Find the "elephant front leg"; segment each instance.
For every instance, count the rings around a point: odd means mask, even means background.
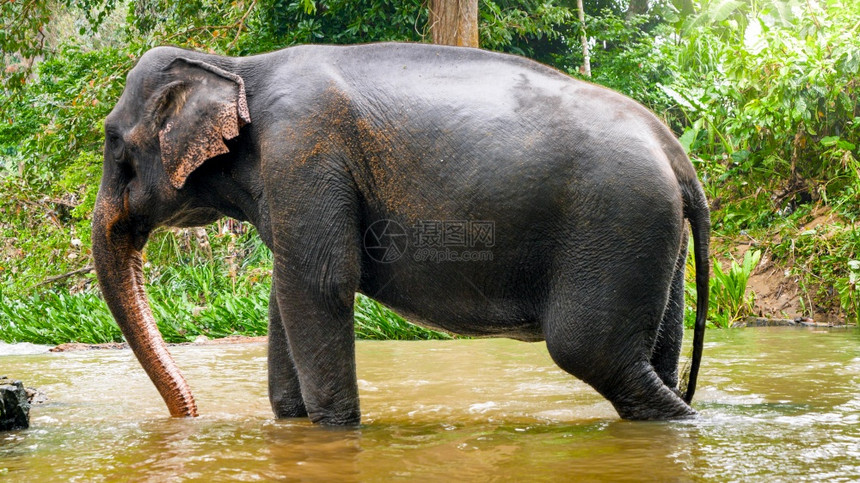
[[[276,285],[274,280],[269,302],[268,357],[268,386],[271,405],[276,418],[291,418],[306,417],[307,413],[301,392],[298,374],[295,367],[287,340],[286,332],[281,317],[276,296]]]
[[[279,284],[279,301],[291,357],[296,367],[304,405],[312,422],[327,425],[357,425],[360,421],[360,414],[356,372],[352,296],[347,300],[328,290],[319,288],[326,282],[293,280],[289,283]]]
[[[277,300],[291,358],[295,365],[304,405],[312,422],[328,425],[354,425],[360,423],[360,414],[356,372],[353,309],[355,293],[360,280],[360,257],[356,197],[346,182],[340,185],[331,173],[325,183],[317,181],[313,177],[288,180],[282,184],[296,188],[288,192],[296,197],[272,204],[274,273]],[[312,171],[323,164],[307,162],[306,169]]]

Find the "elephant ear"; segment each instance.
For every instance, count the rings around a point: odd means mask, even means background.
[[[174,81],[163,88],[154,96],[156,100],[150,111],[158,133],[162,162],[171,184],[177,189],[182,188],[188,176],[208,159],[229,152],[224,140],[232,139],[239,135],[239,129],[250,121],[243,79],[237,75],[205,62],[184,58],[177,58],[164,69]]]

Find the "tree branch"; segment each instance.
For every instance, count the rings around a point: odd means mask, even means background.
[[[255,6],[256,6],[257,0],[253,0],[250,6],[245,13],[241,19],[237,22],[238,29],[233,41],[228,45],[227,50],[228,51],[232,50],[235,46],[239,39],[240,34],[245,26],[245,23],[249,15]]]
[[[64,280],[73,276],[84,274],[91,272],[94,268],[93,264],[89,264],[81,268],[59,275],[49,277],[42,281],[32,286],[31,289],[43,286],[48,285]]]

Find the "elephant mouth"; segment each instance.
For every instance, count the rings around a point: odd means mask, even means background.
[[[165,225],[176,227],[196,227],[208,225],[220,219],[222,215],[215,210],[206,208],[186,210],[164,221]]]

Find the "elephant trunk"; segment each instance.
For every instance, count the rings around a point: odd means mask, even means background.
[[[99,283],[105,300],[130,347],[166,403],[172,417],[197,417],[197,408],[189,387],[172,358],[158,329],[150,308],[144,288],[141,251],[148,235],[137,230],[129,215],[127,194],[115,197],[106,194],[103,186],[98,197],[93,217],[93,229],[92,234],[94,263]]]

